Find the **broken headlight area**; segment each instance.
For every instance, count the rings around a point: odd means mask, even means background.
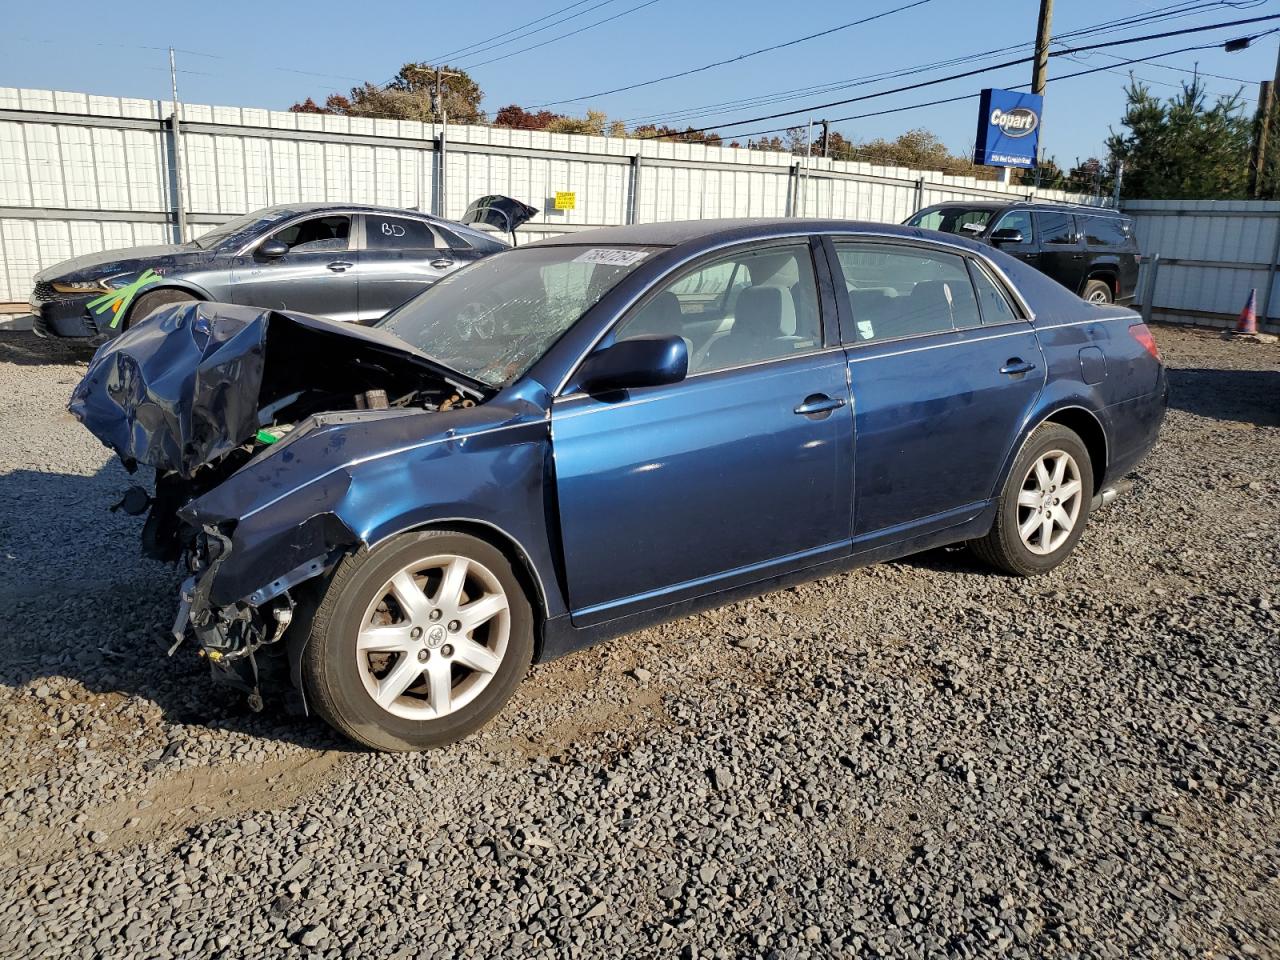
[[[141,535],[145,555],[181,565],[187,570],[172,650],[190,635],[218,677],[247,690],[252,705],[261,706],[258,678],[263,654],[278,646],[293,621],[295,587],[329,569],[353,537],[320,514],[264,512],[255,523],[274,527],[269,538],[252,537],[235,550],[237,521],[288,493],[291,484],[316,481],[312,494],[323,487],[325,471],[362,442],[350,432],[353,426],[370,441],[382,431],[413,439],[426,431],[409,418],[483,403],[492,391],[444,368],[417,349],[380,330],[304,316],[223,304],[194,303],[172,308],[125,332],[98,350],[71,398],[69,410],[134,472],[140,465],[154,468],[154,486],[131,488],[114,508],[145,517]]]
[[[205,526],[193,539],[191,547],[183,556],[189,575],[180,587],[178,610],[172,630],[173,642],[168,651],[171,657],[189,637],[195,642],[197,654],[209,663],[212,677],[246,693],[250,707],[256,711],[262,709],[263,654],[271,655],[280,651],[286,632],[293,622],[296,604],[288,589],[304,579],[324,573],[337,561],[317,560],[258,591],[246,601],[218,607],[211,602],[211,592],[220,567],[229,559],[233,549],[232,539],[227,532],[214,526]],[[282,658],[276,655],[270,662],[277,665]]]

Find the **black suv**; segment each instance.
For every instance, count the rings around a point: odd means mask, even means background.
[[[1135,295],[1140,257],[1133,231],[1132,220],[1113,211],[1089,207],[1047,203],[949,202],[923,208],[906,221],[908,225],[971,237],[990,244],[1034,266],[1090,302],[1131,304]]]

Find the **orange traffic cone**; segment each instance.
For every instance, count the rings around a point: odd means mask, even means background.
[[[1256,289],[1251,289],[1250,295],[1235,327],[1235,332],[1241,334],[1257,334]]]

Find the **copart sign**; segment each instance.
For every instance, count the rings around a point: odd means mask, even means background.
[[[1029,168],[1035,166],[1043,101],[1042,96],[1006,90],[989,88],[982,91],[979,112],[974,162],[985,165]]]

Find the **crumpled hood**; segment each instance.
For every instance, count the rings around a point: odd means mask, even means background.
[[[425,371],[440,375],[428,357],[384,331],[297,314],[215,303],[194,302],[163,309],[100,348],[71,397],[68,410],[132,469],[139,463],[191,477],[197,468],[222,457],[251,440],[261,426],[262,407],[300,391],[329,391],[349,398],[360,388],[347,368],[355,365],[398,386],[420,380]],[[276,360],[268,372],[269,355]]]
[[[152,268],[162,273],[164,266],[176,265],[180,261],[206,258],[212,253],[190,245],[167,244],[163,245],[140,246],[109,250],[86,254],[59,262],[39,272],[34,278],[36,282],[46,282],[56,280],[88,280]]]

